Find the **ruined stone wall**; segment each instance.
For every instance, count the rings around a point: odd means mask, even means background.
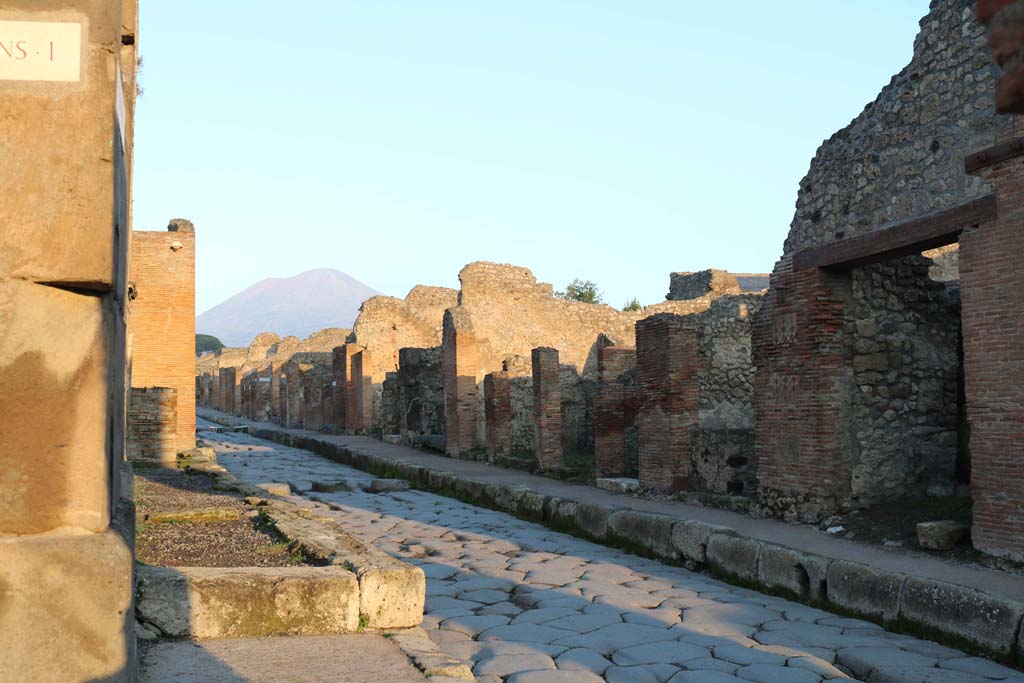
[[[364,301],[352,330],[351,341],[368,349],[372,354],[372,366],[365,369],[377,384],[382,383],[387,372],[397,372],[399,367],[399,349],[404,348],[426,348],[440,345],[442,322],[444,311],[457,303],[457,291],[439,287],[417,286],[412,289],[404,299],[382,296],[376,296]]]
[[[756,455],[754,447],[754,385],[755,369],[752,357],[752,323],[763,302],[763,295],[722,296],[701,314],[697,331],[697,349],[701,359],[702,370],[698,376],[698,421],[691,442],[691,487],[695,490],[726,494],[751,494],[756,487]]]
[[[386,435],[395,435],[400,433],[401,405],[400,407],[398,372],[387,373],[384,381],[381,386],[381,394],[380,405],[382,433]]]
[[[130,279],[134,286],[135,298],[131,303],[129,330],[133,338],[132,387],[175,387],[178,398],[176,439],[179,451],[195,447],[195,404],[189,398],[194,395],[195,333],[195,233],[191,222],[179,219],[170,221],[166,232],[134,232],[132,237]]]
[[[777,317],[762,324],[758,383],[790,400],[790,416],[802,416],[803,424],[790,423],[771,406],[773,391],[764,391],[758,401],[758,451],[766,510],[812,518],[834,509],[927,492],[950,492],[955,483],[952,470],[958,454],[955,413],[959,395],[955,369],[958,364],[957,305],[935,284],[918,256],[849,269],[840,282],[792,272],[791,256],[799,250],[870,233],[892,224],[955,206],[992,191],[981,179],[965,175],[963,157],[1007,135],[1016,125],[1012,118],[995,115],[992,94],[996,75],[985,41],[984,28],[975,21],[969,0],[935,0],[921,24],[911,61],[850,124],[821,145],[799,187],[796,211],[762,316]],[[830,426],[816,434],[804,434],[804,425],[840,419],[837,432]],[[825,346],[807,357],[803,338],[816,339]],[[931,271],[942,280],[950,279],[951,270],[942,268]],[[800,362],[815,363],[815,356],[827,360],[803,369]],[[806,479],[792,474],[806,468]],[[793,294],[803,303],[794,307]]]
[[[404,444],[413,445],[416,441],[416,437],[427,435],[439,435],[444,433],[444,379],[440,345],[428,348],[402,348],[399,353],[400,357],[398,378],[399,430]]]

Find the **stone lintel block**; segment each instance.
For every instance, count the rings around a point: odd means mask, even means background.
[[[113,349],[115,320],[111,298],[90,296],[19,280],[0,282],[0,432],[3,436],[0,451],[0,533],[26,534],[41,533],[68,525],[102,533],[110,524],[109,464],[115,456],[112,444],[108,442],[109,410],[124,387],[113,385],[109,364],[117,362]]]
[[[671,542],[675,550],[676,556],[690,562],[701,564],[707,564],[707,546],[709,538],[716,534],[735,536],[735,531],[728,527],[690,520],[677,521],[672,530]]]
[[[607,535],[609,539],[635,546],[639,546],[658,558],[676,559],[679,555],[672,542],[672,534],[675,518],[665,515],[654,514],[625,509],[620,509],[609,515],[607,525]]]
[[[900,594],[899,615],[901,619],[944,634],[954,634],[989,651],[1003,655],[1011,654],[1016,646],[1015,636],[1024,614],[1024,603],[1007,601],[963,586],[914,577],[909,577]]]
[[[759,541],[735,535],[714,533],[708,539],[706,548],[707,562],[709,567],[728,576],[736,578],[749,583],[755,582],[758,577],[758,566],[760,554],[764,544]]]
[[[0,602],[0,677],[2,681],[109,681],[113,683],[127,683],[133,679],[129,657],[134,648],[134,622],[131,613],[133,556],[123,537],[112,531],[97,534],[0,537],[0,582],[3,597]]]
[[[894,620],[899,612],[899,593],[908,577],[902,573],[879,571],[867,565],[847,561],[835,560],[829,566],[827,572],[827,600],[838,607],[870,618],[887,622]]]
[[[359,629],[360,591],[356,574],[345,567],[266,567],[220,568],[187,567],[175,568],[140,566],[138,570],[136,615],[141,622],[167,637],[211,638],[352,633]]]
[[[783,546],[767,543],[762,548],[758,569],[758,581],[771,589],[788,591],[807,601],[820,602],[826,600],[827,572],[831,559],[799,551]]]
[[[81,61],[78,82],[0,81],[0,118],[4,123],[5,146],[0,154],[0,215],[4,215],[4,249],[0,251],[0,278],[14,277],[43,282],[59,282],[109,292],[115,280],[115,256],[125,254],[128,226],[122,223],[119,238],[113,227],[120,218],[115,186],[125,178],[114,169],[123,164],[116,127],[116,66],[121,45],[121,3],[104,0],[68,0],[61,2],[33,0],[14,0],[3,4],[0,15],[5,20],[72,23],[81,25]]]
[[[607,535],[609,518],[614,509],[604,505],[580,501],[575,504],[575,526],[592,538],[599,540],[605,539]]]

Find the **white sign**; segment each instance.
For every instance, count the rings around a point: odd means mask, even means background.
[[[24,81],[79,82],[81,77],[82,25],[78,23],[11,21],[0,21],[0,81]]]

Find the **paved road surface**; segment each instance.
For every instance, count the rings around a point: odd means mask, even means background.
[[[875,683],[980,683],[999,680],[1024,683],[1024,674],[937,644],[889,632],[869,622],[844,618],[779,598],[724,584],[709,577],[581,540],[500,513],[425,492],[405,491],[377,495],[360,492],[308,493],[312,481],[348,481],[355,485],[371,476],[299,449],[288,448],[239,433],[203,433],[202,437],[216,446],[220,463],[248,483],[287,482],[303,494],[292,497],[307,506],[311,496],[331,506],[330,514],[350,532],[388,552],[422,566],[428,578],[424,629],[447,654],[475,662],[474,672],[481,683],[736,683],[741,680],[768,683],[810,683],[843,678]]]

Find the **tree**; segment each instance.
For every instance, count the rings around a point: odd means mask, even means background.
[[[625,304],[622,310],[625,312],[635,312],[640,311],[642,307],[638,299],[639,298],[634,297]]]
[[[586,281],[576,278],[568,285],[564,291],[555,292],[555,296],[562,299],[576,301],[593,304],[603,303],[602,295],[596,284],[588,280]]]
[[[211,335],[200,334],[196,334],[195,345],[197,355],[210,351],[217,351],[224,347],[224,344],[217,338]]]

